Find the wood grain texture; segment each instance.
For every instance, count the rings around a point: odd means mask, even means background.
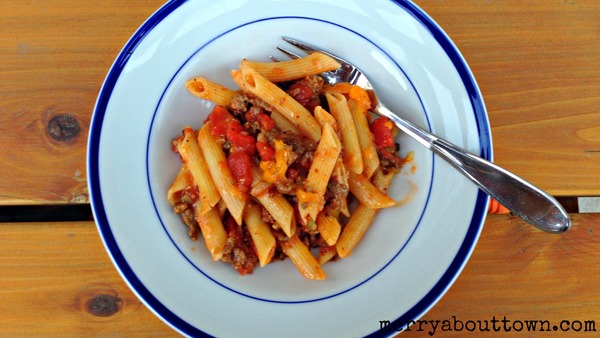
[[[494,142],[495,161],[554,195],[572,196],[585,195],[598,195],[600,188],[600,95],[600,2],[592,0],[570,0],[524,1],[516,0],[494,1],[467,0],[463,1],[439,0],[414,1],[440,24],[457,46],[470,66],[480,87],[488,110]]]
[[[177,336],[173,330],[157,318],[139,302],[122,280],[105,252],[93,222],[74,223],[9,223],[0,225],[0,336],[38,335],[43,336]],[[458,320],[488,320],[505,316],[512,321],[533,319],[548,320],[555,324],[563,320],[576,321],[595,320],[600,331],[600,294],[599,290],[600,268],[597,264],[597,254],[600,250],[600,214],[573,214],[573,229],[562,235],[550,235],[536,230],[511,215],[495,215],[488,217],[480,239],[472,256],[461,275],[440,302],[424,316],[422,320],[452,320],[454,315]],[[90,312],[88,304],[99,296],[117,298],[121,306],[113,315],[95,315]],[[400,337],[424,337],[428,334],[413,327],[412,331],[403,333]],[[455,332],[440,333],[462,338],[467,331]],[[543,336],[553,336],[554,332],[546,332]],[[535,335],[522,333],[526,337]]]
[[[77,223],[14,223],[0,224],[0,321],[0,336],[7,337],[38,336],[48,337],[53,336],[69,337],[76,336],[176,336],[174,331],[152,314],[135,296],[121,278],[105,251],[93,221]],[[116,312],[111,309],[112,304],[119,308]]]
[[[573,228],[562,235],[550,235],[537,230],[515,217],[508,215],[489,215],[477,246],[462,273],[440,302],[423,317],[422,321],[453,320],[453,316],[462,321],[490,321],[494,318],[511,320],[511,326],[515,321],[536,320],[549,320],[552,326],[559,325],[558,331],[532,333],[512,331],[497,335],[516,334],[524,337],[545,336],[551,337],[567,335],[575,337],[594,336],[598,333],[586,332],[560,332],[561,321],[596,321],[596,330],[600,332],[600,281],[600,267],[597,263],[600,250],[600,214],[572,214]],[[421,337],[429,335],[414,328],[411,332],[406,332],[400,337]],[[439,336],[463,337],[471,332],[463,331],[445,332]],[[474,332],[473,336],[481,335]]]
[[[595,195],[600,191],[600,180],[597,175],[600,166],[600,77],[600,2],[592,0],[507,1],[453,0],[416,0],[418,4],[438,22],[454,41],[465,57],[480,84],[490,115],[497,162],[555,195]],[[0,12],[0,29],[5,35],[0,41],[0,143],[3,150],[0,165],[0,176],[12,178],[0,180],[0,204],[84,203],[88,201],[86,182],[85,158],[88,127],[96,97],[106,73],[123,45],[144,20],[163,4],[163,0],[86,2],[33,0],[29,1],[5,1]],[[49,121],[58,116],[71,118],[79,125],[79,133],[65,141],[57,141],[48,135]]]
[[[122,47],[141,23],[161,5],[164,1],[51,1],[36,0],[32,1],[3,1],[0,13],[0,29],[2,36],[0,43],[0,145],[2,149],[0,167],[0,204],[88,203],[86,175],[86,148],[89,123],[97,95],[108,70]],[[49,124],[57,116],[66,116],[79,125],[79,132],[63,141],[52,138],[48,132]],[[68,126],[53,124],[54,132],[64,133]]]

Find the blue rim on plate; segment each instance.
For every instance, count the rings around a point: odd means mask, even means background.
[[[98,97],[90,128],[88,147],[88,161],[87,166],[89,181],[90,197],[95,218],[102,240],[113,262],[129,286],[146,305],[167,323],[181,332],[193,336],[205,336],[203,331],[184,320],[160,302],[146,287],[136,275],[117,244],[104,207],[100,181],[99,156],[100,137],[104,118],[111,95],[120,76],[130,57],[135,51],[139,43],[162,21],[183,4],[186,0],[175,0],[167,3],[151,16],[132,36],[116,59],[105,80]],[[442,48],[458,72],[467,92],[475,116],[481,149],[480,156],[488,160],[492,160],[491,135],[485,107],[477,85],[465,61],[450,39],[432,19],[413,3],[405,1],[393,1],[425,27]],[[464,240],[448,268],[431,290],[413,307],[391,323],[391,327],[402,327],[428,310],[446,291],[461,271],[475,245],[482,228],[485,217],[488,198],[483,192],[479,191],[476,199],[474,212]],[[370,336],[386,336],[393,332],[382,330],[373,332]]]

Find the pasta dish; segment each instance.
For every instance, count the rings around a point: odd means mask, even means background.
[[[181,169],[166,193],[168,201],[187,227],[189,236],[195,240],[202,237],[213,260],[230,263],[240,275],[249,274],[258,266],[289,258],[305,278],[318,280],[327,278],[322,264],[349,256],[364,235],[380,209],[394,206],[398,203],[385,193],[393,178],[411,157],[402,158],[398,155],[399,147],[395,141],[396,127],[386,118],[370,114],[371,101],[367,92],[358,86],[345,83],[326,85],[319,74],[339,68],[337,61],[321,53],[313,53],[308,56],[283,62],[261,62],[242,60],[239,68],[230,72],[239,89],[233,90],[202,77],[190,79],[185,85],[191,94],[215,104],[203,125],[196,128],[184,126],[181,134],[172,139],[172,149],[181,157]]]

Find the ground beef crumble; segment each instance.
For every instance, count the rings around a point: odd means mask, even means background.
[[[239,226],[231,216],[226,217],[224,224],[228,237],[223,254],[222,261],[230,263],[239,274],[243,275],[252,273],[254,269],[258,264],[258,258],[250,235],[245,225]]]

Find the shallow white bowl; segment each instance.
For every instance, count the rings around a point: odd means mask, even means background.
[[[223,1],[170,1],[148,19],[131,38],[113,64],[99,95],[90,130],[88,150],[88,176],[92,206],[101,237],[117,269],[142,302],[177,331],[186,335],[247,336],[340,336],[391,335],[404,328],[405,324],[422,316],[443,295],[461,271],[476,244],[486,213],[488,197],[445,163],[405,135],[397,137],[403,154],[414,150],[416,170],[397,176],[389,192],[399,200],[415,185],[418,189],[409,204],[380,212],[371,228],[351,257],[324,266],[329,278],[318,282],[305,280],[288,260],[257,269],[252,275],[241,277],[228,265],[211,261],[202,241],[191,241],[179,217],[173,213],[164,196],[180,166],[178,156],[170,151],[170,139],[180,134],[183,125],[200,126],[213,106],[186,93],[184,82],[198,74],[235,88],[228,71],[236,68],[242,58],[266,61],[278,45],[287,47],[279,36],[290,36],[326,49],[358,65],[372,80],[382,100],[402,116],[491,161],[492,153],[490,130],[485,107],[472,73],[452,42],[431,18],[410,1],[253,0],[227,0]],[[382,330],[381,323],[389,320],[391,324]]]

